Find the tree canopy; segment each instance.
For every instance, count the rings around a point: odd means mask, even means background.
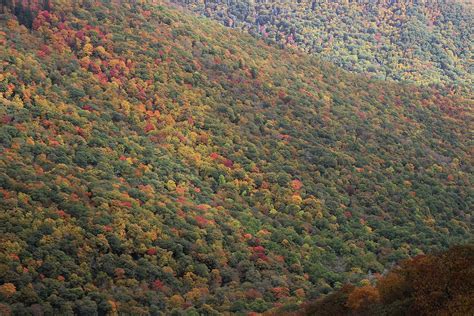
[[[473,48],[474,13],[472,3],[454,0],[392,1],[381,0],[367,1],[290,0],[268,1],[241,0],[237,1],[221,0],[208,1],[196,0],[171,0],[186,8],[216,20],[227,26],[244,30],[257,37],[282,46],[295,47],[318,56],[350,71],[366,74],[376,78],[408,81],[419,84],[441,83],[472,86],[474,82],[472,68]]]
[[[421,255],[402,262],[383,275],[377,276],[371,280],[364,280],[365,284],[358,287],[347,285],[339,290],[316,301],[306,304],[302,310],[296,313],[301,316],[310,315],[400,315],[471,315],[474,311],[474,271],[472,264],[474,257],[474,245],[454,247],[445,252],[429,255]]]
[[[21,8],[31,13],[31,23],[20,18],[14,6],[4,6],[0,26],[0,314],[27,315],[109,314],[154,315],[186,315],[263,312],[284,306],[293,306],[385,270],[398,260],[472,241],[473,173],[469,144],[473,99],[452,89],[383,82],[344,71],[302,52],[277,49],[257,39],[165,5],[150,2],[82,1],[54,0]],[[370,287],[366,289],[370,302],[381,299]],[[363,294],[351,300],[353,307],[365,304]]]

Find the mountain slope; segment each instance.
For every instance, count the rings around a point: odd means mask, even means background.
[[[66,2],[51,2],[49,11],[33,10],[31,23],[19,24],[14,14],[0,16],[0,115],[1,121],[0,202],[0,311],[6,314],[44,313],[92,315],[96,313],[167,314],[176,311],[207,313],[263,311],[284,305],[294,304],[338,287],[342,282],[359,280],[403,258],[472,239],[472,166],[469,153],[469,121],[472,117],[472,101],[451,92],[370,80],[344,72],[301,53],[278,50],[250,37],[157,4],[83,2],[79,5]]]
[[[406,80],[419,84],[440,83],[473,86],[473,45],[474,13],[472,3],[447,0],[405,1],[328,1],[324,0],[298,1],[229,1],[171,0],[193,11],[215,19],[228,26],[245,30],[256,36],[278,43],[283,46],[293,46],[315,54],[348,70],[384,79]]]
[[[471,315],[474,311],[474,271],[472,264],[474,257],[474,246],[454,247],[445,252],[435,254],[419,256],[402,262],[393,268],[385,275],[372,280],[375,285],[369,280],[364,280],[364,285],[359,287],[347,285],[331,294],[314,302],[308,303],[298,315],[319,315],[323,316],[342,315],[448,315]]]

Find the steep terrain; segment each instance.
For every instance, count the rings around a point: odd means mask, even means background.
[[[472,315],[474,311],[474,270],[472,266],[474,259],[474,246],[454,247],[448,251],[440,253],[420,256],[404,261],[395,267],[384,276],[378,276],[370,280],[363,280],[363,286],[357,287],[346,285],[337,291],[306,305],[304,309],[295,314],[308,316],[317,315],[323,316],[344,315],[440,315]]]
[[[300,303],[339,287],[343,282],[361,280],[401,259],[472,240],[472,159],[469,150],[472,101],[454,92],[372,80],[345,72],[302,53],[273,48],[254,38],[158,4],[51,1],[31,9],[12,10],[6,5],[0,19],[0,314],[123,314],[197,313],[206,314],[259,312]]]
[[[215,19],[227,26],[245,30],[258,37],[285,46],[294,46],[330,61],[348,70],[366,74],[378,78],[410,81],[419,84],[439,83],[469,85],[473,84],[473,47],[474,14],[472,2],[452,0],[354,1],[303,0],[263,1],[246,0],[240,1],[216,0],[212,1],[192,0],[171,0],[193,11]]]

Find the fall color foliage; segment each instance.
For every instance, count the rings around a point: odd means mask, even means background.
[[[472,2],[455,0],[393,1],[380,0],[366,1],[293,0],[265,1],[244,0],[238,1],[216,0],[212,1],[192,0],[171,0],[187,9],[218,21],[228,27],[245,31],[272,44],[299,49],[329,61],[349,71],[363,73],[371,77],[401,81],[408,81],[418,84],[442,83],[468,86],[473,84],[473,74],[469,67],[472,56],[472,41],[474,25],[474,6]]]
[[[367,285],[359,287],[347,286],[316,301],[305,305],[302,312],[295,314],[302,315],[421,315],[471,315],[474,311],[474,272],[472,264],[474,257],[474,246],[456,246],[445,252],[431,255],[422,255],[403,261],[386,274],[378,277],[374,280],[375,285]]]
[[[200,315],[263,313],[283,307],[288,309],[338,289],[347,282],[360,282],[411,256],[422,269],[439,263],[415,256],[447,249],[450,245],[467,243],[472,237],[472,168],[469,144],[473,102],[470,94],[446,87],[423,87],[406,83],[383,82],[345,71],[301,51],[281,49],[203,18],[189,15],[168,4],[153,1],[27,0],[1,2],[0,30],[0,314],[33,315]],[[351,306],[363,312],[367,304],[379,304],[391,297],[396,300],[407,279],[403,274],[379,288],[371,282],[351,296]],[[410,288],[419,308],[427,308],[422,295],[449,304],[427,288]],[[348,287],[332,297],[341,311],[350,308],[344,304],[353,291]],[[456,298],[451,308],[466,300],[466,296],[450,291]],[[464,264],[462,260],[451,262],[453,269]],[[452,279],[462,292],[461,279]]]

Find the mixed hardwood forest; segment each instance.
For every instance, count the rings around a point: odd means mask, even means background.
[[[347,72],[297,50],[283,50],[215,23],[154,2],[56,1],[1,4],[0,41],[0,315],[117,315],[218,315],[224,313],[248,314],[294,307],[340,288],[348,282],[368,287],[377,275],[401,260],[472,241],[473,175],[469,128],[473,118],[471,95],[448,88],[421,87],[404,83],[384,82]]]
[[[446,252],[434,255],[418,256],[412,259],[406,260],[383,276],[376,276],[376,281],[365,280],[364,284],[359,287],[348,285],[314,302],[308,303],[297,313],[289,313],[282,309],[277,312],[281,314],[305,316],[318,315],[322,316],[345,315],[375,315],[472,315],[474,311],[474,269],[472,264],[474,260],[474,246],[454,247]]]
[[[259,0],[170,0],[193,11],[214,19],[227,26],[244,30],[258,37],[280,45],[297,47],[307,52],[313,53],[350,71],[364,73],[376,78],[410,81],[419,84],[430,84],[434,83],[470,85],[474,84],[473,69],[474,7],[471,1],[449,0],[405,0],[401,1],[387,0],[360,1],[350,0],[335,1],[329,0],[281,0],[277,1]]]

